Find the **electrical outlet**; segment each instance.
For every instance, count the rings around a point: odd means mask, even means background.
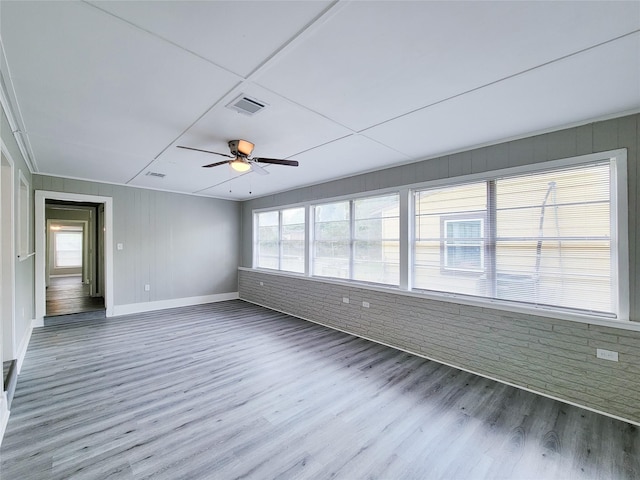
[[[618,352],[606,350],[604,349],[597,349],[596,354],[597,358],[618,362]]]
[[[117,243],[117,250],[123,250],[123,243]]]
[[[363,301],[362,303],[362,307],[367,308],[371,307],[370,306],[369,302]]]
[[[144,289],[146,291],[150,291],[150,286],[149,284],[145,284]]]
[[[342,301],[344,302],[342,303],[349,304],[349,298],[347,297],[343,297]]]

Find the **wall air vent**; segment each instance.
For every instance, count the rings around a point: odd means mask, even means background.
[[[236,97],[233,101],[226,105],[228,109],[229,108],[243,114],[248,115],[253,115],[259,112],[268,105],[264,102],[241,94],[240,96]]]
[[[144,175],[148,176],[160,178],[164,178],[166,175],[166,174],[155,172],[149,171]]]

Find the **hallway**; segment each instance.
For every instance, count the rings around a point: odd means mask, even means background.
[[[47,287],[46,298],[46,316],[54,316],[93,311],[104,309],[104,297],[90,297],[90,286],[82,283],[82,279],[80,275],[74,276],[51,277],[49,286]]]

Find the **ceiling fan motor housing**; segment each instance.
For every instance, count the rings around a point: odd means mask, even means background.
[[[252,152],[254,148],[254,144],[245,140],[231,140],[228,144],[232,155],[241,157],[245,158],[249,156]]]

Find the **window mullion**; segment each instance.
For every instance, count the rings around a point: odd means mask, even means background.
[[[304,273],[307,277],[312,275],[312,264],[313,260],[312,256],[313,248],[312,248],[314,240],[313,229],[314,222],[313,213],[313,207],[307,205],[305,208],[305,234],[304,257],[305,258]]]
[[[350,236],[349,242],[350,244],[350,248],[349,271],[349,278],[353,280],[354,274],[354,268],[355,246],[355,227],[354,202],[352,199],[349,203],[349,220],[350,230],[349,228]]]
[[[283,214],[282,210],[279,210],[278,215],[278,270],[282,270],[283,242],[282,243],[283,229]]]
[[[485,235],[486,240],[485,245],[485,253],[486,271],[488,290],[486,295],[492,298],[497,298],[496,247],[497,218],[496,205],[496,183],[493,179],[487,182],[487,219],[485,227],[486,230]]]
[[[411,277],[413,258],[412,252],[415,239],[414,228],[415,218],[413,214],[414,206],[414,193],[407,189],[404,189],[399,191],[399,259],[400,263],[399,268],[399,288],[402,290],[409,290],[413,287]]]

